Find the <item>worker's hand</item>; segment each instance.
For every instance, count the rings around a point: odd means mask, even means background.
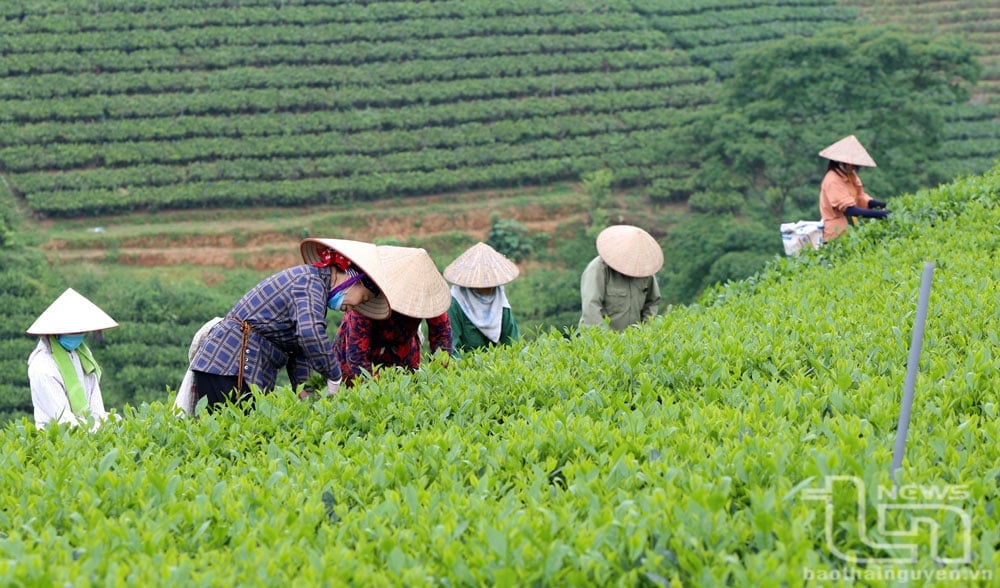
[[[336,395],[338,393],[341,380],[327,380],[327,391],[326,396],[329,397]]]
[[[886,218],[890,211],[886,210],[880,210],[864,209],[859,207],[851,206],[844,210],[845,216],[850,216],[881,219]]]
[[[871,209],[886,209],[886,203],[872,198],[869,202],[868,207]]]

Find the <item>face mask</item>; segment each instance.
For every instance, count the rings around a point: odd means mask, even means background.
[[[58,341],[63,348],[69,351],[75,350],[84,340],[84,334],[62,334],[58,336]]]
[[[492,289],[489,293],[483,294],[472,288],[471,292],[475,298],[481,303],[485,305],[492,303],[495,297],[496,293],[496,289]]]
[[[341,310],[341,306],[346,296],[347,290],[340,290],[329,296],[327,305],[329,309],[337,311]]]
[[[348,270],[349,278],[344,282],[336,287],[330,292],[327,305],[330,310],[340,310],[347,293],[353,284],[365,278],[364,274]]]

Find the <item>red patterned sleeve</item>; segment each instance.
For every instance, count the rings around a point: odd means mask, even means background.
[[[433,353],[439,350],[444,350],[450,355],[454,355],[452,336],[452,332],[449,317],[447,311],[439,316],[433,318],[427,319],[429,344],[430,351]]]
[[[341,324],[339,336],[343,338],[341,345],[341,366],[345,384],[349,385],[354,378],[362,376],[364,371],[371,372],[372,368],[371,343],[371,320],[357,312],[350,311],[345,314]]]

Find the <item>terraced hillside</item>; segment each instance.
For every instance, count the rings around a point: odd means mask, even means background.
[[[985,171],[999,154],[995,9],[985,0],[910,3],[819,0],[593,0],[478,0],[355,2],[336,0],[11,0],[0,4],[0,168],[7,190],[42,215],[67,217],[138,210],[325,204],[573,181],[599,167],[612,170],[619,185],[638,186],[655,199],[684,200],[692,147],[676,139],[700,108],[715,101],[736,54],[763,42],[854,22],[858,13],[875,22],[902,22],[921,32],[956,32],[985,47],[986,76],[975,102],[953,112],[943,157],[956,174]]]
[[[658,3],[642,0],[554,1],[486,0],[350,3],[339,0],[139,0],[19,0],[0,4],[0,119],[6,130],[0,140],[0,166],[11,191],[42,215],[61,216],[180,208],[307,205],[549,183],[601,168],[613,169],[618,183],[661,189],[664,183],[683,184],[691,147],[673,140],[699,107],[712,102],[723,67],[740,48],[786,34],[805,33],[853,20],[853,12],[825,0],[711,1]]]
[[[962,109],[948,126],[948,136],[944,146],[944,155],[956,170],[977,172],[988,167],[990,162],[1000,156],[1000,121],[1000,15],[1000,5],[994,0],[844,0],[842,4],[858,8],[860,20],[881,24],[893,24],[913,32],[936,34],[954,34],[977,46],[981,52],[979,58],[983,66],[982,77],[973,94],[972,104]]]
[[[860,19],[876,23],[892,23],[913,32],[955,34],[978,46],[981,50],[980,61],[985,65],[975,101],[1000,102],[1000,4],[992,0],[850,0],[842,3],[858,8]]]

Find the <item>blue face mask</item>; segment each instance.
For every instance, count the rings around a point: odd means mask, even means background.
[[[72,351],[79,347],[83,342],[85,335],[83,334],[62,334],[58,336],[58,341],[63,348],[69,351]]]
[[[353,284],[365,278],[364,274],[348,270],[349,278],[344,282],[335,287],[329,294],[327,305],[329,309],[339,311],[348,292]]]
[[[337,311],[341,310],[341,306],[347,293],[346,290],[341,290],[336,292],[329,296],[327,305],[329,309]]]

